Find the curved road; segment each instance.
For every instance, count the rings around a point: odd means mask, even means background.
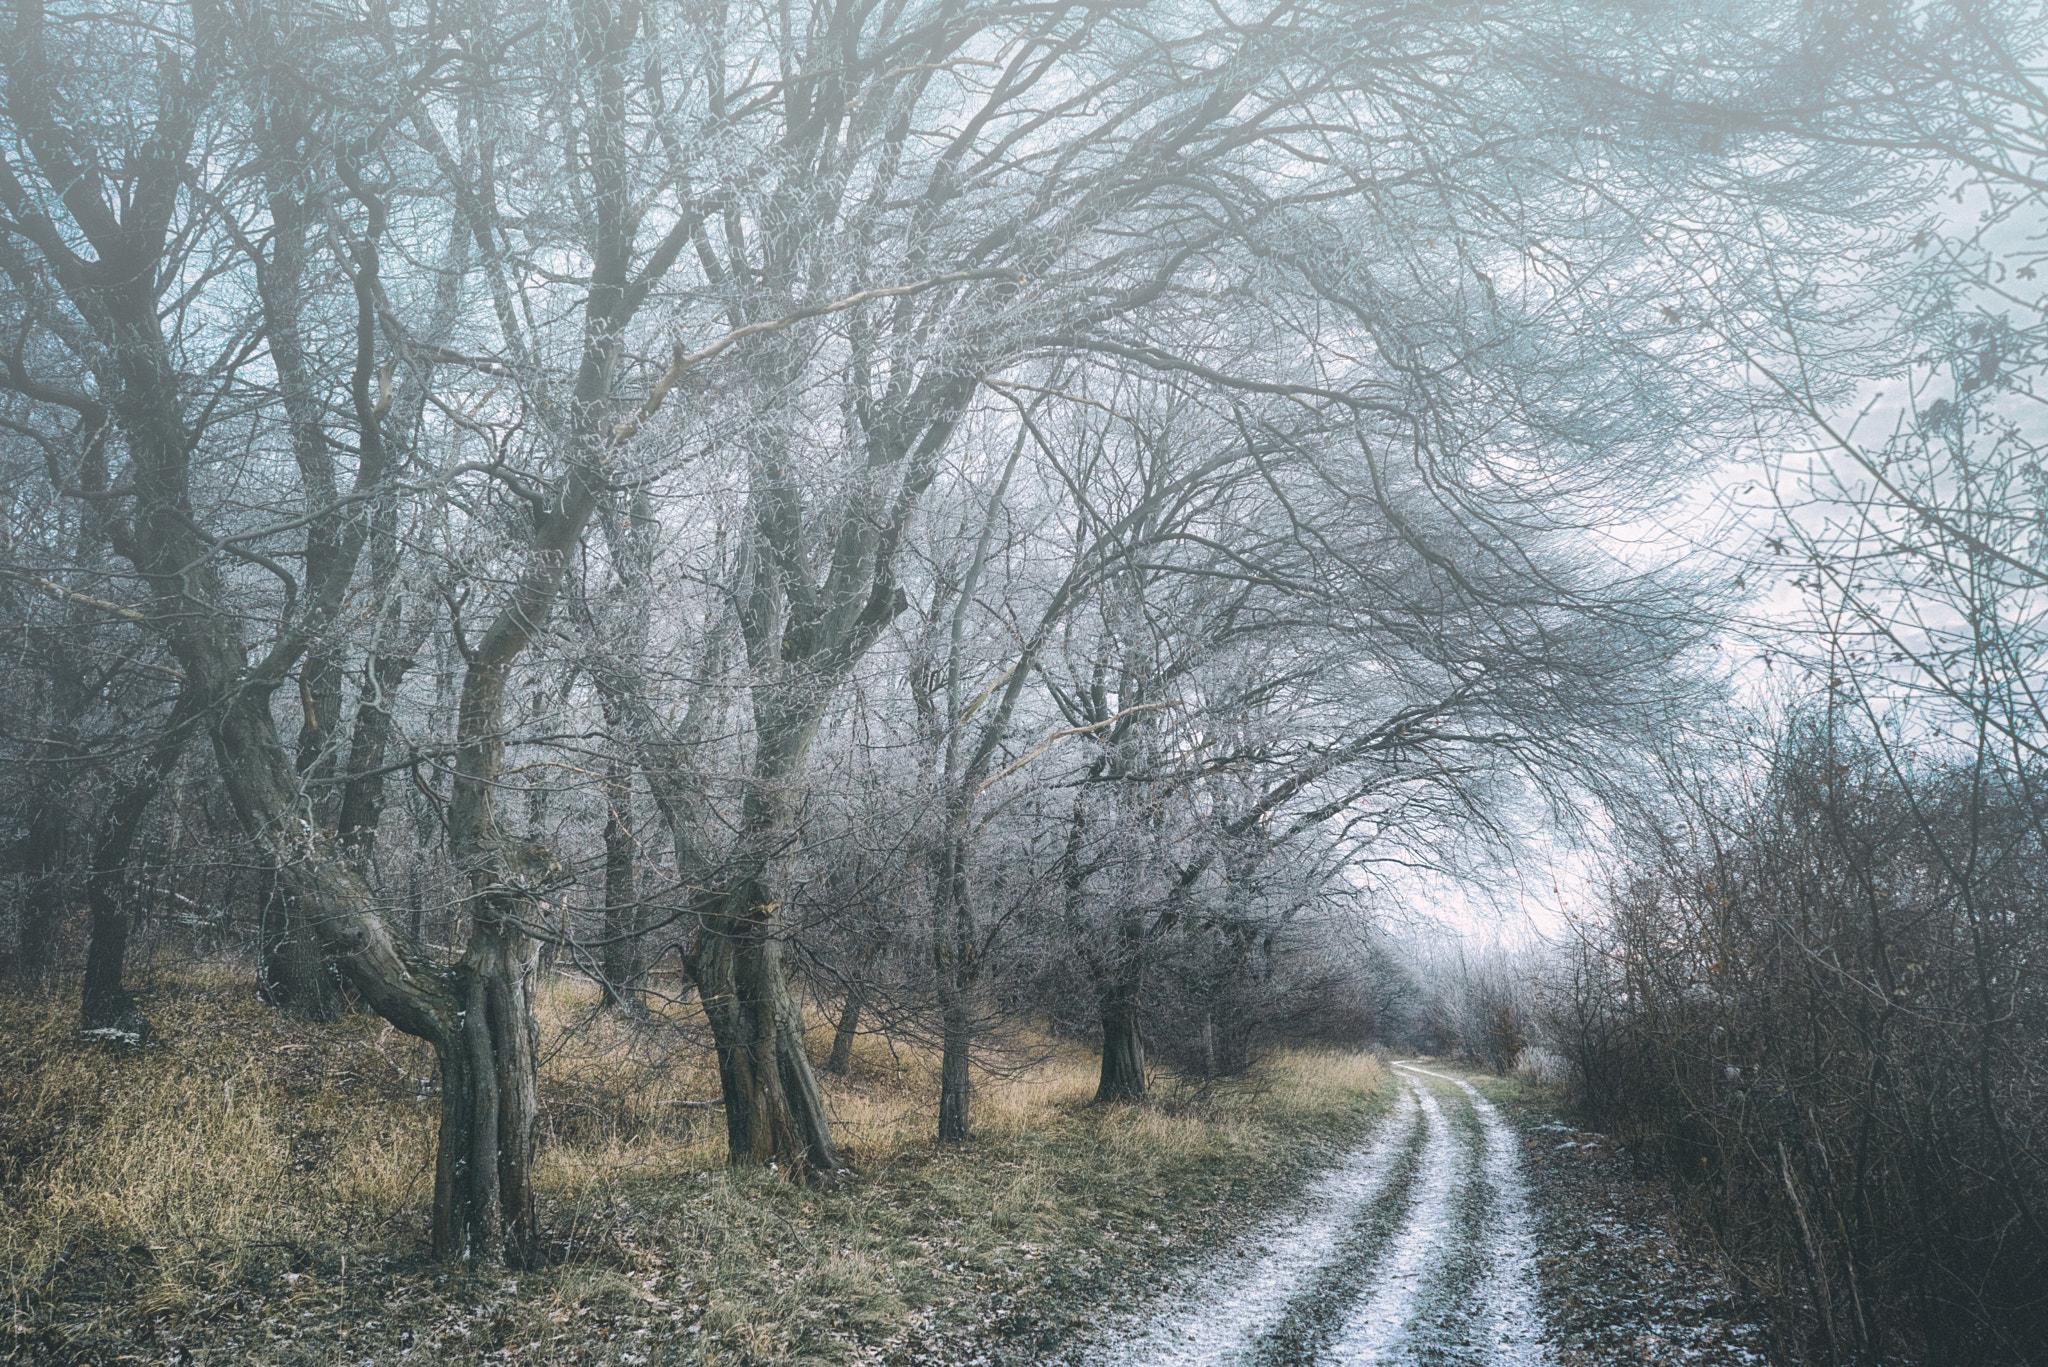
[[[1094,1367],[1369,1367],[1398,1363],[1450,1367],[1536,1367],[1549,1362],[1535,1305],[1531,1221],[1513,1133],[1476,1089],[1461,1080],[1410,1063],[1396,1063],[1402,1093],[1373,1139],[1311,1187],[1304,1201],[1206,1271],[1191,1290],[1159,1306],[1088,1356]]]

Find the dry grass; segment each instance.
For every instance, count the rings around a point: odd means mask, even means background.
[[[0,1117],[0,1264],[11,1279],[34,1279],[84,1253],[117,1249],[175,1281],[200,1265],[231,1268],[244,1253],[338,1241],[371,1243],[410,1239],[430,1193],[434,1105],[417,1101],[417,1079],[432,1068],[425,1048],[362,1016],[325,1028],[292,1025],[256,1002],[245,981],[211,972],[186,978],[156,1004],[160,1046],[138,1054],[75,1041],[69,1004],[1,1000]]]
[[[951,1340],[988,1339],[994,1361],[1024,1361],[1147,1267],[1185,1257],[1224,1233],[1248,1206],[1305,1173],[1319,1145],[1346,1141],[1379,1110],[1386,1078],[1369,1055],[1282,1054],[1251,1079],[1199,1093],[1163,1078],[1163,1099],[1145,1107],[1092,1108],[1096,1055],[1075,1045],[1044,1042],[1035,1065],[977,1081],[972,1141],[942,1148],[932,1141],[937,1061],[925,1050],[874,1036],[859,1041],[848,1077],[826,1079],[827,1099],[859,1177],[843,1190],[821,1191],[726,1167],[721,1113],[691,1105],[717,1096],[715,1069],[687,1007],[650,1026],[599,1011],[587,983],[558,978],[543,999],[545,1156],[536,1178],[556,1266],[520,1277],[454,1276],[422,1258],[435,1118],[429,1052],[366,1016],[323,1027],[284,1022],[255,1000],[243,975],[211,970],[153,984],[158,1043],[134,1056],[75,1041],[68,1004],[0,999],[0,1273],[10,1306],[0,1356],[22,1361],[200,1360],[257,1362],[578,1360],[731,1363],[936,1360]],[[830,1034],[820,1014],[812,1043],[821,1058]]]

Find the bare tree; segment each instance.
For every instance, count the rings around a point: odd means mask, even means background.
[[[1861,193],[1856,152],[1763,129],[1732,150],[1712,135],[1728,104],[1767,111],[1806,88],[1778,58],[1808,23],[1790,8],[1726,19],[1636,12],[1610,36],[1572,15],[1289,4],[1260,11],[1026,4],[669,10],[600,0],[233,14],[209,0],[132,9],[40,0],[13,13],[0,93],[0,256],[12,344],[0,357],[10,432],[35,443],[49,491],[91,511],[133,591],[104,595],[163,642],[179,691],[112,812],[140,813],[187,733],[204,732],[245,836],[277,874],[279,990],[324,1013],[329,963],[372,1010],[435,1046],[443,1089],[433,1242],[443,1257],[533,1258],[534,982],[542,943],[576,939],[562,885],[579,843],[603,850],[607,948],[650,935],[634,868],[652,842],[635,795],[643,783],[687,900],[683,954],[717,1044],[732,1158],[809,1174],[839,1167],[786,966],[821,735],[912,602],[934,604],[922,691],[939,813],[931,848],[949,1134],[965,1132],[978,919],[1007,856],[974,882],[983,796],[1048,777],[1032,750],[1051,733],[1089,843],[1113,790],[1148,847],[1124,852],[1119,930],[1135,947],[1185,901],[1352,820],[1351,845],[1404,819],[1374,783],[1466,799],[1503,767],[1555,793],[1590,781],[1659,708],[1678,705],[1687,587],[1589,544],[1586,524],[1648,506],[1759,416],[1726,341],[1777,316],[1737,279],[1789,298],[1891,206]],[[385,786],[402,772],[451,860],[465,943],[444,960],[387,915]],[[1314,654],[1203,713],[1175,690],[1298,631]],[[602,818],[579,827],[550,802],[571,732],[603,735]],[[1121,1074],[1142,1084],[1129,963],[1105,964]],[[937,507],[977,519],[951,564],[919,558],[915,529]],[[1206,771],[1196,714],[1243,724],[1270,728]],[[525,832],[499,807],[512,753],[533,775]],[[1021,479],[1055,535],[1010,539]],[[629,951],[603,970],[622,993],[638,974]],[[1008,548],[1054,550],[1012,580]],[[1169,433],[1151,404],[1200,414]],[[1687,100],[1641,96],[1667,77]]]
[[[64,492],[131,512],[114,521],[113,543],[151,589],[145,615],[164,636],[212,738],[230,796],[325,950],[373,1010],[435,1044],[442,1068],[443,1123],[436,1196],[435,1247],[446,1256],[530,1258],[534,1095],[530,994],[534,952],[525,909],[553,868],[550,856],[501,835],[493,810],[509,671],[552,607],[566,558],[605,489],[613,435],[607,406],[627,325],[689,240],[685,224],[670,224],[651,247],[636,246],[638,196],[623,125],[644,67],[627,72],[639,18],[585,7],[562,30],[525,31],[543,67],[565,54],[565,129],[580,157],[575,182],[590,276],[565,411],[534,392],[543,428],[532,483],[499,460],[472,467],[528,504],[520,547],[463,638],[464,665],[448,816],[450,848],[469,881],[470,945],[459,964],[437,965],[392,933],[345,844],[306,805],[321,762],[313,738],[339,721],[331,639],[380,501],[394,496],[401,475],[384,431],[393,372],[443,359],[431,339],[414,338],[391,313],[381,251],[392,220],[389,177],[419,176],[477,245],[487,288],[502,300],[508,283],[494,204],[480,190],[495,174],[487,131],[466,164],[447,148],[428,77],[452,59],[470,62],[472,104],[452,121],[475,130],[494,81],[488,40],[462,51],[443,47],[363,63],[363,104],[335,101],[338,123],[324,131],[326,233],[355,301],[344,402],[325,410],[297,396],[288,292],[302,285],[290,256],[294,185],[271,185],[269,207],[286,225],[251,249],[253,205],[207,183],[209,141],[235,132],[234,79],[295,46],[201,6],[178,12],[178,49],[157,64],[139,145],[122,116],[92,123],[91,105],[67,98],[69,84],[143,70],[96,21],[31,7],[16,18],[5,110],[19,147],[0,180],[14,250],[9,263],[40,349],[14,358],[10,385],[25,401],[78,413],[94,436],[78,468],[50,470]],[[203,439],[252,352],[251,336],[267,340],[308,508],[276,529],[205,523],[228,512],[195,474]],[[207,270],[200,249],[235,254],[273,285],[259,326],[217,335],[198,330],[188,289]],[[307,26],[290,35],[304,64],[281,75],[302,101],[320,90],[307,72],[333,47],[377,46],[376,16],[364,33]],[[267,572],[279,588],[271,643],[252,652],[230,565]],[[517,310],[498,314],[510,360],[468,367],[545,388]],[[301,760],[294,764],[270,706],[273,693],[301,661]],[[351,434],[355,468],[346,493],[332,482],[328,413]],[[302,528],[303,582],[264,547]],[[211,341],[216,361],[193,367],[189,348]],[[108,473],[117,441],[126,467]],[[367,104],[384,112],[352,125]]]

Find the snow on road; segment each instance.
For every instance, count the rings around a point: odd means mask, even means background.
[[[1154,1306],[1138,1324],[1127,1327],[1115,1348],[1090,1356],[1093,1363],[1151,1367],[1220,1367],[1247,1362],[1256,1343],[1275,1326],[1303,1285],[1341,1249],[1360,1215],[1386,1197],[1398,1198],[1418,1146],[1416,1097],[1404,1090],[1393,1113],[1382,1122],[1374,1139],[1316,1182],[1295,1209],[1262,1227],[1166,1305]]]
[[[1476,1113],[1484,1139],[1484,1174],[1492,1205],[1483,1229],[1485,1272],[1479,1286],[1478,1361],[1503,1367],[1540,1367],[1550,1356],[1543,1350],[1542,1325],[1535,1301],[1535,1239],[1526,1183],[1523,1179],[1514,1133],[1491,1104],[1471,1083],[1410,1064],[1396,1066],[1450,1083],[1462,1090]]]
[[[1458,1079],[1405,1063],[1395,1065],[1402,1087],[1396,1107],[1369,1142],[1318,1182],[1296,1208],[1262,1228],[1243,1251],[1221,1257],[1195,1279],[1192,1288],[1115,1327],[1085,1359],[1093,1367],[1403,1367],[1407,1364],[1456,1364],[1460,1367],[1543,1367],[1548,1361],[1534,1295],[1534,1240],[1528,1195],[1513,1133],[1477,1089]]]
[[[1370,1282],[1332,1350],[1323,1358],[1331,1363],[1368,1364],[1399,1360],[1399,1349],[1427,1279],[1454,1242],[1454,1189],[1469,1181],[1471,1162],[1455,1143],[1436,1097],[1412,1078],[1402,1078],[1419,1099],[1430,1121],[1430,1138],[1408,1218],[1376,1266],[1362,1270]]]

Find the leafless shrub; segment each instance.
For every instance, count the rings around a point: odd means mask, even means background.
[[[1545,1012],[1589,1111],[1662,1152],[1692,1183],[1700,1207],[1755,1288],[1806,1315],[1812,1356],[1823,1361],[2018,1362],[2032,1360],[2048,1331],[2040,1289],[2048,1272],[2048,1171],[2031,1140],[2048,1120],[2048,1000],[2040,974],[2048,944],[2038,893],[2048,869],[2041,775],[1967,754],[1914,755],[1827,709],[1793,715],[1749,771],[1722,785],[1691,788],[1675,823],[1644,845],[1612,889],[1606,925],[1567,960]]]

